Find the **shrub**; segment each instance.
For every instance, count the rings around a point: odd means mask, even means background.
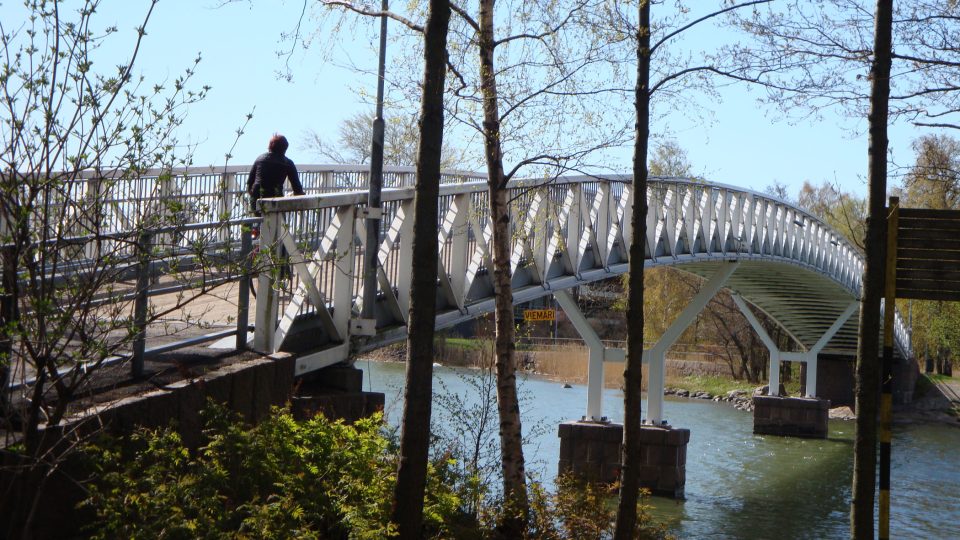
[[[205,444],[191,454],[174,429],[140,429],[124,440],[106,438],[86,450],[96,477],[83,504],[96,514],[97,524],[89,531],[92,538],[169,539],[309,539],[332,538],[370,539],[396,536],[395,528],[389,521],[397,463],[395,444],[386,435],[380,414],[350,425],[320,417],[297,423],[286,409],[277,409],[256,427],[245,425],[237,415],[212,402],[203,412]],[[497,538],[496,524],[508,509],[491,495],[491,486],[480,479],[474,466],[464,466],[450,451],[438,453],[429,466],[424,509],[424,537],[470,539]],[[537,482],[531,482],[531,518],[528,537],[546,540],[565,538],[610,538],[616,510],[610,487],[583,484],[569,477],[559,477],[556,493],[548,493]],[[655,524],[641,503],[637,538],[667,538],[662,526]]]
[[[616,516],[616,505],[617,485],[586,483],[570,475],[560,475],[556,481],[556,491],[551,494],[536,482],[531,484],[531,523],[528,533],[530,538],[542,540],[556,540],[570,538],[581,540],[598,540],[612,538]],[[667,533],[664,525],[654,520],[649,513],[650,508],[645,502],[650,493],[643,489],[637,508],[637,521],[632,538],[657,540],[673,538]]]
[[[105,442],[90,450],[99,473],[86,504],[95,510],[99,522],[92,538],[326,538],[331,537],[382,538],[394,534],[388,517],[396,465],[393,455],[387,451],[389,441],[382,435],[380,415],[349,425],[320,418],[297,423],[287,411],[277,410],[266,420],[251,429],[221,406],[209,406],[204,413],[206,444],[191,455],[173,429],[139,430],[121,450],[116,440]]]

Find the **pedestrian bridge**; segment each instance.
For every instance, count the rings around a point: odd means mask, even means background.
[[[708,279],[704,286],[656,345],[644,352],[650,389],[662,388],[665,352],[718,290],[726,287],[769,348],[774,368],[783,360],[807,363],[807,393],[815,397],[818,355],[828,353],[851,357],[856,349],[856,325],[863,264],[860,252],[813,215],[780,200],[739,188],[679,178],[652,178],[649,184],[645,266],[670,265]],[[250,265],[246,211],[242,195],[247,167],[156,171],[132,178],[86,174],[69,183],[57,205],[65,219],[52,225],[59,236],[77,234],[63,241],[62,255],[73,262],[50,270],[55,273],[100,272],[126,283],[135,276],[137,286],[109,294],[100,303],[133,301],[134,323],[139,330],[131,356],[135,374],[150,354],[232,336],[236,347],[246,344],[249,271],[207,275],[205,267],[234,259]],[[418,267],[411,255],[414,170],[388,167],[382,199],[374,320],[360,320],[367,170],[359,166],[303,166],[301,177],[308,196],[264,199],[259,250],[254,348],[261,351],[291,350],[297,353],[296,373],[308,373],[351,358],[353,354],[405,339],[410,279]],[[509,186],[513,246],[511,258],[514,302],[519,304],[552,294],[590,347],[588,417],[601,417],[599,394],[604,361],[624,360],[624,351],[604,347],[566,292],[574,287],[618,276],[628,271],[627,252],[632,236],[630,213],[634,199],[629,176],[581,176],[513,181]],[[446,173],[440,190],[438,224],[439,255],[436,327],[445,328],[493,311],[489,207],[485,177],[476,174]],[[151,348],[146,313],[170,311],[186,290],[192,295],[240,278],[233,328]],[[763,312],[795,340],[790,351],[781,351],[757,320],[756,311]],[[908,332],[898,316],[895,331],[898,355],[910,359]],[[779,388],[778,369],[770,369],[771,388]],[[659,420],[659,404],[649,406],[650,419]],[[104,252],[120,263],[103,268]],[[209,311],[202,309],[197,320],[210,322]],[[191,279],[173,279],[193,267]]]
[[[663,354],[720,287],[728,288],[777,361],[800,361],[808,364],[807,394],[816,396],[816,365],[818,353],[854,354],[863,264],[862,254],[835,231],[814,216],[783,201],[740,188],[686,179],[653,177],[649,183],[645,267],[669,265],[708,279],[700,293],[656,346],[649,351],[651,389],[662,385]],[[279,272],[260,272],[254,348],[265,351],[298,350],[297,371],[300,375],[346,360],[350,355],[404,339],[409,300],[409,283],[418,263],[412,259],[413,170],[389,170],[383,195],[375,332],[371,332],[358,320],[363,288],[361,260],[364,249],[365,170],[342,168],[314,186],[323,194],[262,200],[261,264],[292,267],[292,279],[281,279]],[[513,181],[509,186],[513,245],[511,258],[514,302],[518,304],[554,294],[589,344],[594,337],[564,290],[627,273],[631,237],[630,212],[634,198],[629,176],[581,176]],[[447,174],[440,192],[438,225],[439,255],[436,328],[445,328],[493,311],[491,228],[486,181],[479,175]],[[748,304],[767,315],[795,340],[798,351],[780,351],[757,321]],[[911,357],[907,331],[898,315],[894,334],[900,356]],[[599,348],[590,364],[623,357],[622,351]],[[778,388],[777,369],[771,370],[771,387]],[[599,402],[587,414],[600,417]],[[359,341],[350,338],[358,333],[373,334]],[[653,405],[650,418],[659,419],[659,410]]]

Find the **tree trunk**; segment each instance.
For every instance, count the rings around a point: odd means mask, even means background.
[[[874,500],[876,481],[877,423],[879,385],[879,367],[880,300],[884,292],[884,254],[886,219],[885,210],[888,138],[887,133],[892,42],[892,0],[877,0],[873,64],[871,70],[871,89],[869,121],[868,175],[869,185],[869,211],[865,243],[865,259],[857,357],[855,406],[857,410],[851,512],[851,537],[857,539],[872,539],[874,535]]]
[[[0,426],[5,422],[11,427],[20,421],[13,420],[14,412],[10,406],[10,394],[9,387],[13,364],[13,346],[14,338],[9,331],[13,326],[18,317],[17,301],[18,297],[17,263],[16,250],[12,248],[3,248],[0,252],[0,271],[2,271],[2,285],[3,291],[0,295]]]
[[[398,472],[394,495],[392,521],[397,524],[400,539],[421,539],[423,505],[429,445],[432,387],[433,341],[435,320],[438,254],[437,223],[444,113],[443,99],[446,70],[446,41],[451,10],[448,0],[431,0],[424,38],[424,86],[421,109],[420,138],[417,161],[412,248],[413,260],[417,262],[417,271],[412,274],[408,326],[406,379]]]
[[[487,165],[491,220],[493,224],[493,252],[496,338],[495,343],[497,390],[505,509],[500,528],[504,536],[514,538],[522,536],[528,517],[528,503],[522,442],[520,413],[516,385],[515,337],[510,260],[510,222],[500,140],[500,124],[494,58],[496,44],[494,38],[494,0],[480,0],[479,45],[484,121],[484,146]]]
[[[642,362],[644,323],[643,307],[644,301],[644,246],[646,234],[647,199],[647,158],[649,133],[650,5],[648,0],[641,0],[639,7],[636,96],[635,101],[636,119],[633,164],[633,207],[631,216],[632,236],[629,252],[629,282],[627,316],[627,356],[624,373],[624,423],[621,462],[620,490],[614,536],[618,540],[626,540],[631,538],[636,527],[639,484],[640,455]]]

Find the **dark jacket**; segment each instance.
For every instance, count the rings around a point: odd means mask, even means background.
[[[285,180],[289,179],[295,195],[303,195],[304,193],[295,164],[283,155],[278,153],[269,152],[261,155],[257,158],[252,167],[247,180],[247,191],[254,205],[259,198],[276,197],[283,196],[283,188]]]

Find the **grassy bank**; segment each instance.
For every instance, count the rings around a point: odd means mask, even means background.
[[[668,357],[665,387],[691,392],[703,391],[715,395],[725,395],[732,391],[742,391],[752,395],[755,388],[763,384],[733,378],[729,373],[729,368],[721,363],[679,361]],[[559,347],[534,350],[520,350],[516,352],[519,365],[523,370],[557,381],[584,385],[587,381],[587,348],[575,345],[565,345]],[[492,353],[492,345],[489,341],[466,338],[437,338],[437,361],[444,365],[478,367],[482,366]],[[623,363],[604,362],[604,385],[609,388],[619,388],[622,383]],[[800,379],[799,367],[795,365],[789,381],[784,383],[788,394],[799,395]],[[645,390],[648,377],[648,367],[643,367],[643,385]],[[394,350],[394,356],[401,360],[403,355]],[[690,373],[691,363],[697,372]],[[683,364],[683,370],[678,369],[678,364]]]
[[[666,386],[691,392],[702,391],[708,392],[712,395],[725,395],[732,391],[743,391],[751,395],[757,385],[744,380],[737,380],[729,377],[715,376],[707,376],[691,375],[693,376],[669,377],[666,378]]]

